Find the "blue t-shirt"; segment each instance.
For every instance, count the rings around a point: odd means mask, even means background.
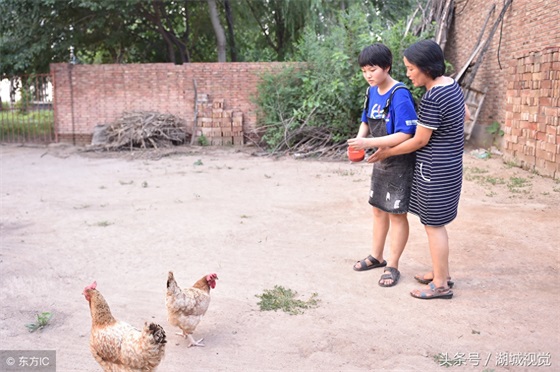
[[[412,96],[409,90],[400,88],[395,91],[386,117],[385,118],[386,122],[387,134],[391,134],[400,132],[413,135],[416,129],[417,117]],[[377,87],[370,87],[369,92],[368,107],[364,109],[362,116],[362,122],[368,123],[367,118],[378,119],[383,118],[383,110],[392,91],[398,86],[404,86],[404,83],[396,83],[386,94],[380,95]]]

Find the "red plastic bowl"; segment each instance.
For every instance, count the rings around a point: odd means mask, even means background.
[[[348,147],[347,152],[348,157],[350,161],[355,162],[359,162],[363,160],[365,156],[365,151],[362,149],[356,149],[352,147]]]

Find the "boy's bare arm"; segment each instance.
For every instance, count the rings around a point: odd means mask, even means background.
[[[413,135],[400,132],[389,135],[380,137],[368,138],[358,138],[350,139],[347,141],[348,145],[358,149],[365,149],[377,147],[379,148],[384,147],[391,147],[396,146],[405,141],[413,137],[411,136]]]

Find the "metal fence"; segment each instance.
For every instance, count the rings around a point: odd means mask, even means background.
[[[51,75],[47,74],[34,74],[36,75],[16,76],[6,78],[0,81],[0,143],[50,143],[55,141],[54,127],[53,88]]]

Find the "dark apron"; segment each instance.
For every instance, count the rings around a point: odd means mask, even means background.
[[[392,214],[403,214],[408,212],[411,186],[414,172],[415,162],[415,154],[411,153],[390,157],[373,164],[369,202],[372,206]],[[374,119],[368,118],[369,131],[371,136],[376,137],[386,136],[387,132],[385,119]],[[377,147],[372,150],[376,151]]]

